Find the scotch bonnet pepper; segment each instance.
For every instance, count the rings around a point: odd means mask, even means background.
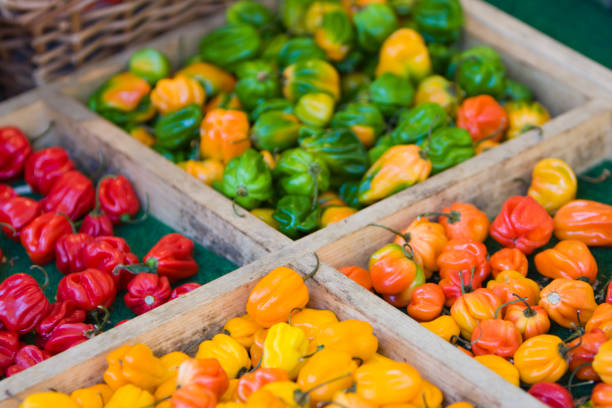
[[[202,158],[211,158],[220,161],[225,164],[229,164],[230,160],[242,154],[250,148],[251,144],[248,137],[249,131],[249,124],[247,114],[241,111],[230,109],[215,108],[207,112],[200,126],[200,150]]]
[[[202,119],[202,111],[200,106],[196,104],[189,104],[176,110],[160,116],[155,123],[155,132],[156,138],[155,145],[161,148],[173,150],[173,151],[185,148],[193,141],[197,139],[198,133]]]
[[[73,233],[73,227],[65,215],[52,212],[47,212],[33,219],[21,232],[20,237],[22,245],[26,251],[31,261],[36,264],[43,265],[52,261],[55,254],[55,246],[58,239],[65,235]]]
[[[459,0],[424,0],[416,3],[413,10],[414,17],[417,28],[423,35],[428,43],[434,42],[439,43],[452,43],[458,39],[464,23],[463,11]]]
[[[261,113],[257,118],[251,132],[251,139],[256,147],[260,149],[274,151],[279,151],[296,145],[299,137],[299,132],[302,126],[294,115],[280,110],[272,110]]]
[[[397,127],[391,134],[393,144],[414,144],[421,145],[428,135],[430,131],[432,132],[444,126],[448,120],[448,116],[445,111],[438,103],[429,102],[427,103],[422,103],[402,113],[399,117],[399,122]]]
[[[140,206],[138,198],[130,181],[124,175],[117,175],[115,176],[106,176],[99,181],[97,191],[97,199],[101,210],[108,215],[113,223],[118,223],[128,221],[138,213]]]
[[[0,203],[0,222],[7,225],[2,225],[2,229],[6,236],[15,241],[19,241],[21,232],[24,228],[30,224],[34,219],[38,217],[41,211],[41,203],[26,197],[15,196]]]
[[[281,92],[278,77],[279,72],[275,63],[263,60],[252,60],[241,63],[237,68],[236,72],[239,79],[236,84],[235,91],[242,105],[248,109],[252,109],[262,102],[280,96]]]
[[[26,161],[31,153],[32,149],[30,143],[24,133],[16,127],[0,127],[0,180],[6,180],[11,179],[21,174],[23,171]]]
[[[534,168],[532,174],[532,180],[527,195],[533,198],[545,208],[548,212],[554,212],[564,205],[575,199],[577,188],[577,178],[570,166],[562,160],[553,158],[548,158],[538,162]]]
[[[412,103],[414,95],[414,89],[412,83],[409,78],[404,77],[394,72],[386,72],[377,77],[375,81],[370,84],[369,89],[369,95],[374,105],[378,108],[381,113],[387,117],[391,117],[400,109],[410,106]]]
[[[96,269],[87,269],[81,272],[72,273],[64,277],[58,285],[57,294],[58,301],[73,301],[80,308],[86,311],[91,311],[95,309],[100,305],[109,308],[115,299],[117,291],[114,280],[111,275]]]
[[[16,332],[20,334],[24,334],[34,329],[37,325],[45,316],[49,308],[49,303],[37,281],[29,275],[24,273],[16,273],[4,280],[0,285],[0,320],[6,329]],[[45,288],[48,283],[48,278],[43,286]]]
[[[94,208],[95,204],[95,189],[91,180],[79,171],[72,170],[62,174],[55,182],[47,195],[41,200],[42,210],[45,212],[58,212],[66,215],[72,220],[77,220]]]
[[[334,111],[335,105],[333,97],[327,93],[323,92],[311,92],[300,97],[295,107],[295,113],[301,122],[307,125],[318,127],[325,127],[331,119]]]
[[[15,355],[14,364],[8,367],[6,371],[6,376],[9,377],[27,369],[51,357],[50,353],[34,345],[24,345],[19,349]]]
[[[354,40],[354,29],[348,16],[343,10],[336,10],[326,13],[323,17],[321,26],[317,28],[314,34],[315,41],[319,47],[323,50],[329,59],[333,61],[342,61],[347,55],[350,50]]]
[[[478,46],[467,50],[459,54],[452,59],[448,69],[448,76],[455,79],[459,86],[465,91],[467,96],[474,96],[485,94],[495,97],[500,97],[503,93],[505,88],[506,74],[506,70],[499,55],[492,48],[485,46]]]
[[[58,301],[50,305],[48,312],[44,318],[40,321],[36,327],[36,332],[38,336],[37,340],[37,344],[44,346],[45,342],[50,338],[55,328],[65,323],[84,323],[86,316],[86,312],[78,307],[74,301],[70,300],[63,301]]]
[[[164,54],[157,50],[152,48],[144,48],[132,54],[129,60],[129,71],[135,75],[144,79],[151,84],[154,84],[160,80],[169,76],[171,71],[170,63],[168,59]]]
[[[25,181],[31,188],[33,192],[38,192],[43,195],[47,195],[53,186],[54,182],[62,175],[67,172],[74,169],[74,165],[67,152],[64,148],[57,146],[42,149],[35,152],[30,155],[25,163]]]
[[[332,128],[348,128],[358,137],[360,142],[366,147],[372,147],[379,136],[383,131],[385,126],[383,117],[378,108],[373,104],[362,102],[356,102],[348,105],[342,110],[335,113],[330,124]]]
[[[273,172],[274,177],[278,180],[279,188],[285,193],[291,195],[297,195],[312,196],[328,189],[330,182],[330,174],[329,169],[323,158],[308,151],[302,148],[293,148],[282,153]]]
[[[255,28],[248,24],[239,23],[241,24],[230,24],[214,29],[205,36],[200,43],[200,55],[204,61],[212,62],[223,68],[230,68],[236,63],[250,59],[254,57],[260,49],[261,41],[259,34]]]
[[[303,235],[307,234],[316,230],[319,224],[321,213],[321,209],[318,205],[313,204],[313,200],[309,197],[301,195],[285,195],[278,202],[275,210],[272,216],[277,223],[278,229],[283,233],[291,238],[296,239]]]
[[[469,159],[475,155],[472,139],[469,133],[465,130],[460,128],[442,127],[433,132],[422,144],[423,156],[432,163],[432,174],[436,174]]]
[[[380,49],[378,65],[376,69],[376,76],[378,77],[386,73],[392,73],[398,76],[411,79],[417,82],[421,80],[430,74],[432,69],[430,57],[423,37],[415,30],[408,28],[400,28],[388,36]]]

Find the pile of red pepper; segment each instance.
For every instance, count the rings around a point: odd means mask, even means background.
[[[0,181],[10,182],[24,178],[31,191],[44,197],[39,201],[20,195],[9,184],[0,184],[0,222],[7,237],[22,244],[35,268],[47,274],[41,266],[55,261],[58,270],[65,275],[58,285],[55,303],[50,303],[44,293],[47,282],[41,286],[28,273],[14,273],[0,284],[0,375],[10,376],[80,343],[99,333],[108,320],[108,309],[114,302],[119,291],[125,290],[124,303],[137,314],[141,314],[198,287],[198,283],[188,283],[172,289],[171,283],[196,275],[199,268],[193,257],[194,242],[174,232],[161,238],[140,262],[124,239],[114,235],[114,225],[134,221],[140,210],[139,200],[129,180],[123,175],[105,175],[95,185],[90,178],[76,169],[66,150],[58,145],[34,151],[26,135],[16,127],[0,127]],[[24,344],[22,336],[35,332],[35,344]]]

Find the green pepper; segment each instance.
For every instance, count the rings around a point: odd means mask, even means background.
[[[300,147],[309,152],[324,160],[331,173],[334,177],[334,181],[349,179],[357,179],[361,177],[369,167],[369,160],[368,155],[363,145],[357,137],[351,130],[344,128],[339,129],[323,130],[303,130],[300,135]]]
[[[226,196],[233,199],[239,205],[249,210],[257,207],[273,196],[272,176],[269,167],[265,162],[262,155],[253,149],[248,149],[242,154],[231,159],[225,168],[222,180],[213,182],[213,186],[219,191]]]
[[[374,163],[377,160],[391,147],[395,145],[394,140],[391,134],[387,134],[377,140],[376,145],[369,150],[368,153],[370,163]]]
[[[450,46],[440,43],[432,43],[427,46],[432,64],[433,72],[440,75],[446,75],[450,62],[454,56],[458,54],[458,50],[454,46]]]
[[[492,48],[485,46],[476,46],[457,55],[452,59],[448,69],[448,77],[455,80],[466,93],[467,97],[476,96],[482,94],[487,94],[496,98],[500,97],[504,92],[506,84],[506,70],[499,55]]]
[[[289,35],[285,33],[281,33],[266,41],[262,47],[261,58],[264,59],[274,61],[280,64],[279,57],[281,50],[284,46],[290,39]]]
[[[375,144],[377,138],[383,131],[385,127],[384,119],[382,115],[375,105],[363,102],[358,102],[347,105],[343,110],[339,111],[332,117],[331,128],[348,128],[352,130],[364,146],[369,147]]]
[[[170,150],[160,146],[155,143],[151,148],[158,153],[168,160],[176,164],[187,160],[187,152],[184,150]]]
[[[313,196],[328,189],[330,182],[330,175],[328,167],[323,159],[312,154],[301,148],[293,148],[282,153],[273,172],[274,177],[278,180],[279,186],[283,194]]]
[[[152,48],[145,48],[133,53],[129,60],[129,71],[138,76],[146,80],[151,84],[154,84],[161,79],[168,77],[171,71],[170,63],[168,59],[164,54],[157,50]]]
[[[359,187],[360,183],[359,181],[347,181],[340,186],[339,191],[340,198],[349,206],[357,209],[361,209],[362,207],[358,200]]]
[[[223,26],[213,30],[202,39],[200,43],[200,52],[202,59],[227,69],[231,69],[236,63],[250,59],[256,56],[259,50],[261,43],[260,37],[256,29],[252,26],[248,24],[232,24]]]
[[[260,103],[266,100],[280,96],[280,87],[278,70],[275,63],[263,60],[252,60],[241,63],[237,66],[236,71],[239,80],[236,84],[235,91],[242,105],[248,109],[253,109]]]
[[[199,127],[202,120],[202,114],[201,107],[196,104],[190,104],[178,110],[159,117],[155,124],[155,128],[156,144],[164,148],[172,150],[177,150],[187,147],[191,141],[197,138],[199,134]]]
[[[397,15],[403,17],[410,15],[414,7],[416,0],[390,0],[389,3],[393,8],[396,14]]]
[[[305,22],[305,18],[308,10],[313,0],[285,0],[280,3],[280,14],[282,23],[289,32],[296,35],[303,35],[307,33]]]
[[[294,115],[280,111],[268,111],[260,115],[252,128],[251,139],[256,147],[261,150],[278,151],[284,150],[297,144],[301,125]]]
[[[309,37],[296,37],[285,42],[285,43],[281,48],[278,55],[280,64],[285,67],[295,63],[299,61],[313,59],[325,59],[326,55],[324,51],[320,49],[313,39]]]
[[[442,171],[458,164],[474,156],[475,150],[471,136],[466,130],[461,128],[444,127],[438,129],[432,133],[430,138],[422,143],[422,148],[427,157],[432,163],[432,174],[436,174]]]
[[[360,47],[366,51],[370,52],[374,52],[378,51],[387,37],[397,29],[398,25],[397,18],[392,8],[386,4],[373,3],[368,5],[354,14],[353,19],[357,33],[357,40]]]
[[[338,73],[333,66],[324,60],[311,59],[309,60],[301,60],[287,67],[283,72],[283,95],[288,99],[292,101],[297,101],[302,96],[309,93],[318,92],[324,92],[330,94],[337,101],[340,95],[340,82]]]
[[[327,93],[321,92],[315,92],[306,94],[300,97],[295,107],[295,113],[301,122],[311,126],[322,127],[326,125],[330,120],[334,112],[335,102],[333,97]]]
[[[228,24],[249,24],[259,29],[270,24],[274,21],[274,14],[263,5],[256,1],[252,0],[240,0],[229,7],[226,12],[226,20]]]
[[[367,92],[369,86],[371,82],[370,78],[366,75],[360,72],[355,72],[342,75],[341,79],[342,101],[348,102],[352,100],[361,92]]]
[[[320,206],[315,204],[314,207],[312,200],[307,197],[298,195],[288,195],[281,198],[278,202],[273,217],[278,223],[278,229],[283,233],[292,239],[296,239],[317,229],[321,210]]]
[[[408,107],[412,104],[414,95],[414,89],[412,84],[408,78],[403,78],[391,73],[385,73],[380,76],[371,84],[369,89],[372,102],[375,104],[385,117],[392,117],[399,109]]]
[[[335,65],[338,71],[343,74],[348,74],[353,73],[357,71],[364,60],[364,54],[362,50],[356,49],[352,49],[343,60],[335,63]]]
[[[429,130],[433,131],[447,124],[448,118],[445,110],[438,103],[424,103],[414,107],[409,110],[404,112],[400,115],[398,125],[391,134],[393,144],[415,144],[419,145],[427,138]]]
[[[504,101],[519,101],[530,102],[532,99],[532,94],[529,88],[525,85],[517,81],[507,78],[506,81],[504,91],[501,99]]]
[[[272,98],[264,101],[257,106],[251,113],[251,118],[253,121],[257,121],[261,115],[267,112],[272,111],[281,111],[285,113],[293,113],[293,106],[289,100],[282,98]]]
[[[354,36],[353,27],[347,13],[343,10],[337,10],[324,15],[321,26],[315,31],[315,40],[318,46],[325,51],[327,58],[333,61],[341,61],[346,58],[353,44]]]
[[[419,0],[415,6],[413,12],[418,31],[422,34],[427,42],[452,43],[458,39],[464,24],[464,20],[463,11],[459,0]]]

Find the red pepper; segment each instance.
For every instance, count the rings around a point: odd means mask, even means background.
[[[9,377],[18,373],[47,359],[51,357],[51,354],[46,351],[42,350],[36,346],[32,345],[25,345],[16,353],[14,362],[15,364],[7,368],[6,373],[6,377]]]
[[[73,227],[70,222],[64,215],[52,212],[47,212],[37,217],[24,228],[22,229],[20,238],[22,245],[28,254],[33,263],[41,265],[47,264],[53,260],[55,253],[55,246],[59,238],[65,235],[73,233]]]
[[[171,233],[161,238],[143,259],[145,265],[149,267],[152,272],[166,277],[173,282],[193,276],[198,273],[198,266],[193,257],[194,244],[191,240],[177,233]]]
[[[498,319],[486,319],[481,321],[473,331],[471,340],[472,344],[472,350],[475,355],[479,355],[494,354],[506,358],[511,358],[522,343],[522,336],[517,327],[512,322]]]
[[[37,281],[29,275],[24,273],[17,273],[4,280],[0,285],[0,320],[6,329],[22,334],[32,331],[46,315],[49,308],[49,303]],[[46,276],[46,281],[43,287],[48,284],[48,279]]]
[[[63,174],[74,169],[74,165],[67,152],[63,147],[50,147],[39,150],[31,154],[28,158],[25,164],[25,181],[31,187],[32,191],[43,195],[47,195],[53,186],[54,182]]]
[[[22,173],[26,161],[32,150],[31,146],[26,136],[17,127],[2,127],[0,130],[0,180],[12,179]]]
[[[36,328],[37,338],[37,346],[38,344],[41,348],[49,338],[54,329],[59,325],[66,323],[77,323],[84,322],[86,317],[86,312],[83,310],[78,308],[75,302],[68,300],[64,301],[59,301],[51,304],[48,314],[42,319]]]
[[[0,333],[0,375],[3,376],[6,370],[9,366],[13,364],[15,356],[20,347],[19,341],[19,337],[17,333],[10,331],[2,330]]]
[[[120,265],[130,265],[138,263],[138,258],[130,250],[129,246],[125,240],[119,237],[102,236],[96,238],[85,247],[83,257],[86,268],[98,269],[109,274],[114,278],[117,289],[121,290],[125,288],[134,275],[124,268],[119,268],[119,275],[112,272]]]
[[[526,254],[530,254],[536,249],[548,243],[552,235],[554,227],[554,222],[546,210],[537,202],[529,196],[513,196],[506,200],[502,207],[501,211],[490,226],[490,235],[497,241],[504,246],[510,248],[517,248]]]
[[[80,227],[79,232],[88,234],[93,237],[104,236],[114,236],[114,230],[113,225],[109,217],[105,214],[95,210],[85,216]]]
[[[546,405],[553,408],[574,408],[573,399],[569,391],[564,387],[558,384],[549,382],[541,382],[532,385],[529,390],[528,393]]]
[[[43,207],[43,211],[49,212],[50,211],[63,213],[73,220],[77,220],[94,208],[95,202],[95,190],[91,181],[79,171],[71,170],[58,177],[48,194],[41,202]]]
[[[201,285],[197,283],[193,282],[191,283],[187,283],[179,286],[175,288],[172,291],[168,300],[168,301],[173,300],[179,297],[200,287]]]
[[[287,373],[284,369],[278,368],[260,368],[255,371],[243,375],[240,379],[236,390],[238,398],[243,402],[246,402],[251,394],[255,392],[265,385],[269,383],[283,381],[290,381]]]
[[[86,341],[91,338],[96,330],[94,325],[81,322],[75,323],[60,323],[52,332],[44,344],[44,350],[52,354],[57,354]]]
[[[601,345],[608,340],[606,335],[603,330],[596,328],[578,338],[571,341],[568,345],[569,350],[567,356],[569,359],[569,365],[571,372],[576,371],[576,377],[582,380],[590,380],[599,381],[600,377],[594,369],[591,364]]]
[[[95,309],[99,306],[109,307],[115,299],[117,292],[113,277],[107,273],[96,269],[91,268],[77,273],[73,273],[66,276],[59,282],[57,290],[57,297],[58,301],[71,300],[75,302],[78,307],[88,312]]]
[[[470,133],[474,142],[478,142],[485,139],[499,142],[508,126],[508,118],[505,110],[494,98],[488,95],[481,95],[465,99],[457,111],[457,127],[465,129]]]
[[[4,233],[10,238],[16,241],[19,241],[20,233],[24,227],[34,220],[40,213],[41,207],[40,203],[32,199],[25,197],[14,197],[0,204],[0,222],[10,225],[16,232],[5,226],[2,227]]]
[[[140,207],[138,198],[129,180],[123,175],[107,176],[101,179],[98,184],[97,197],[100,208],[104,213],[108,215],[114,224],[129,221],[138,213]]]
[[[7,201],[12,198],[17,196],[16,192],[10,185],[6,184],[0,184],[0,204],[1,204]]]
[[[171,288],[167,277],[149,273],[142,273],[135,276],[130,282],[127,287],[128,291],[125,295],[124,299],[126,306],[139,315],[155,308],[166,302],[170,296]]]
[[[227,389],[229,385],[229,380],[226,373],[216,358],[203,358],[199,359],[193,358],[184,361],[180,364],[177,375],[177,384],[178,388],[191,384],[197,384],[212,391],[220,398]]]
[[[59,271],[65,275],[72,273],[79,272],[86,269],[85,263],[83,257],[85,247],[95,239],[91,235],[82,233],[74,233],[62,236],[56,241],[55,250],[56,265]]]

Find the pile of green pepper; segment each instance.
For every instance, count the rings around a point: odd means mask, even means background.
[[[498,52],[483,45],[460,52],[456,46],[465,21],[459,0],[283,0],[278,15],[254,0],[241,0],[227,9],[225,25],[211,31],[201,40],[199,53],[189,58],[178,72],[172,73],[168,59],[155,49],[142,49],[131,57],[128,70],[112,77],[90,97],[89,107],[204,182],[293,239],[351,215],[359,209],[462,162],[500,142],[507,131],[513,137],[546,121],[548,113],[532,97],[528,87],[509,79]]]

